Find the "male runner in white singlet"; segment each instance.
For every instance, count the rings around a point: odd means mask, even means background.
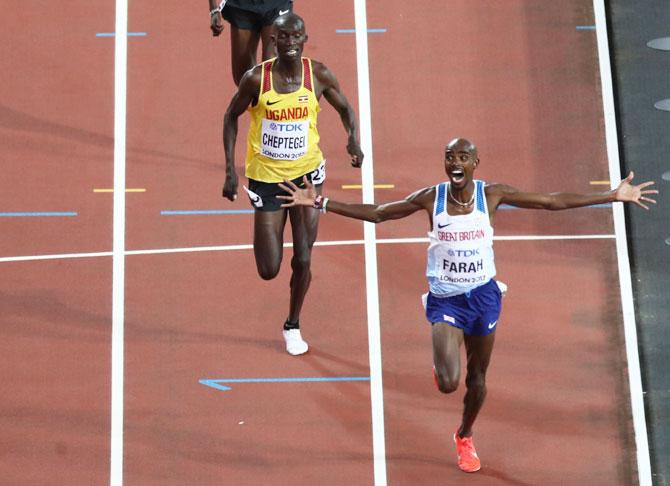
[[[633,172],[614,190],[592,194],[523,192],[505,184],[487,184],[472,177],[479,163],[476,146],[467,140],[459,138],[448,143],[445,152],[445,170],[449,181],[416,191],[403,200],[379,205],[345,203],[332,200],[318,194],[308,182],[304,190],[287,180],[282,186],[291,196],[278,196],[287,201],[286,207],[297,205],[312,206],[348,217],[377,223],[388,220],[404,218],[420,210],[426,211],[431,218],[430,244],[428,251],[427,274],[429,289],[425,303],[427,320],[431,323],[434,361],[433,373],[437,387],[443,393],[455,392],[460,380],[460,346],[464,342],[467,355],[466,389],[462,421],[454,434],[459,466],[464,472],[476,472],[481,466],[472,439],[472,427],[486,395],[485,377],[493,348],[501,301],[501,291],[494,279],[496,272],[494,263],[492,222],[497,208],[502,204],[525,208],[557,210],[614,202],[632,202],[646,209],[645,203],[656,203],[647,196],[659,191],[646,189],[653,181],[632,186]]]

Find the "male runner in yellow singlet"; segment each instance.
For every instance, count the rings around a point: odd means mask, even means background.
[[[233,97],[225,114],[223,136],[226,161],[226,175],[222,196],[234,202],[238,192],[238,177],[235,171],[235,146],[238,129],[238,118],[248,109],[251,118],[248,136],[245,174],[249,180],[249,187],[245,189],[255,209],[254,224],[254,252],[258,273],[263,279],[270,280],[278,274],[282,259],[283,232],[287,217],[291,219],[293,250],[289,313],[284,325],[283,333],[288,354],[297,355],[305,353],[309,349],[300,332],[299,316],[311,279],[311,250],[317,235],[319,211],[308,207],[283,208],[276,196],[285,193],[277,184],[285,180],[292,180],[301,185],[305,175],[319,193],[326,176],[324,159],[318,144],[317,115],[320,110],[319,101],[322,95],[337,110],[348,135],[347,149],[353,167],[360,167],[363,161],[353,109],[341,91],[338,81],[331,71],[320,62],[302,57],[303,48],[307,38],[303,19],[295,14],[289,13],[277,18],[273,25],[272,40],[276,47],[277,57],[257,65],[243,76],[237,92]]]

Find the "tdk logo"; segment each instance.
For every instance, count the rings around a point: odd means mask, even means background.
[[[276,132],[302,132],[303,128],[302,124],[282,124],[270,123],[270,129]]]
[[[480,254],[479,249],[470,250],[468,249],[464,250],[460,250],[456,249],[456,250],[449,249],[448,251],[448,255],[450,256],[467,257],[477,256]]]

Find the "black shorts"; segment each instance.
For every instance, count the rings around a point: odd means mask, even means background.
[[[279,199],[275,196],[288,194],[279,187],[278,183],[268,183],[255,180],[249,178],[249,187],[246,191],[252,205],[257,211],[277,211],[281,209],[286,209],[280,206],[287,202],[283,199]],[[325,180],[325,164],[323,163],[315,170],[306,174],[308,181],[312,182],[316,188],[320,188]],[[291,181],[299,187],[304,187],[303,175]]]
[[[278,16],[293,10],[293,0],[228,0],[222,11],[223,18],[231,24],[239,29],[260,31],[262,27],[271,25]]]

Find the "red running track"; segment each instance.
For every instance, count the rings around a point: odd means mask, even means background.
[[[289,251],[280,277],[268,283],[257,278],[249,249],[130,255],[126,257],[124,482],[129,485],[373,484],[371,396],[368,382],[312,383],[242,383],[225,392],[199,384],[199,379],[369,376],[364,248],[360,243],[315,248],[314,278],[301,321],[311,352],[300,359],[285,355],[279,330],[288,306]],[[4,211],[78,211],[76,218],[0,218],[2,337],[0,475],[7,484],[109,484],[112,260],[108,253],[77,259],[10,260],[18,256],[110,252],[112,235],[112,195],[92,190],[113,187],[114,41],[94,34],[114,30],[114,2],[92,5],[79,1],[51,10],[46,33],[29,30],[34,14],[13,4],[0,22],[11,43],[0,46],[3,71],[0,134],[6,164],[0,184]],[[629,484],[637,482],[614,238],[496,241],[498,276],[509,285],[490,374],[488,399],[476,425],[476,441],[484,468],[467,477],[457,469],[451,434],[460,420],[462,391],[447,397],[432,386],[430,336],[418,299],[424,291],[425,243],[377,245],[387,480],[392,485],[468,483],[487,485]],[[557,5],[522,2],[419,1],[411,5],[390,0],[367,5],[368,27],[387,31],[368,35],[375,181],[396,186],[375,192],[379,201],[398,199],[416,189],[442,180],[442,146],[455,135],[471,138],[480,147],[479,177],[535,190],[590,190],[589,181],[608,180],[594,32],[575,29],[594,22],[591,2],[572,0]],[[126,248],[131,251],[250,244],[250,215],[161,216],[163,209],[248,209],[245,200],[231,204],[220,199],[223,157],[220,136],[222,114],[233,90],[229,69],[227,38],[211,39],[204,6],[130,3],[128,31],[148,33],[128,42],[127,187],[147,190],[126,195]],[[353,1],[296,1],[296,11],[305,17],[310,37],[305,53],[324,62],[336,73],[352,104],[357,105],[355,36],[335,31],[354,27]],[[613,235],[611,209],[594,208],[561,213],[500,211],[495,232],[498,236]],[[330,160],[327,193],[335,198],[358,200],[359,192],[340,189],[343,184],[360,183],[360,173],[347,165],[343,131],[333,110],[325,107],[320,121],[324,151]],[[328,215],[322,219],[319,241],[362,240],[362,224]],[[418,216],[376,227],[378,238],[424,237],[426,220]]]

